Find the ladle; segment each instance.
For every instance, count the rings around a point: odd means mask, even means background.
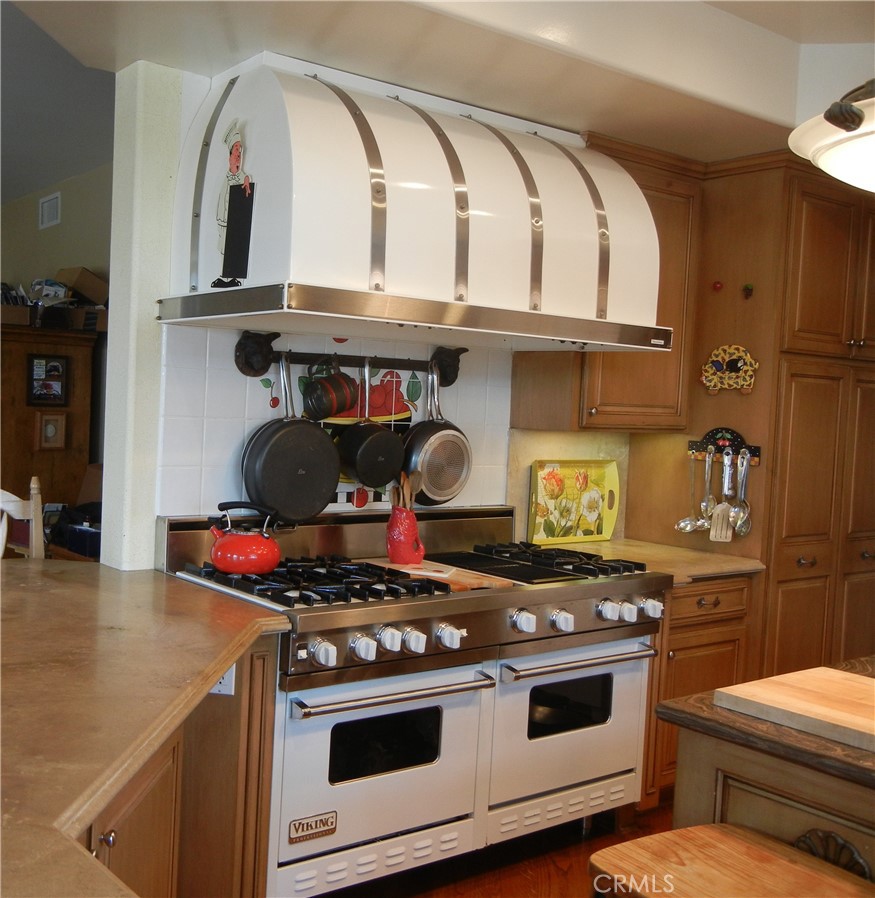
[[[701,508],[702,514],[709,522],[717,502],[711,487],[713,459],[716,447],[710,444],[707,448],[704,477],[705,485],[705,497],[701,503]]]
[[[695,466],[695,459],[691,454],[690,459],[690,515],[682,519],[676,523],[675,529],[684,532],[690,532],[700,529],[699,524],[699,506],[696,501],[695,478],[696,471]]]
[[[750,453],[745,447],[739,451],[738,464],[738,489],[737,500],[730,510],[729,516],[731,524],[734,528],[737,535],[742,536],[746,535],[751,528],[750,507],[746,499],[747,478],[750,460]]]

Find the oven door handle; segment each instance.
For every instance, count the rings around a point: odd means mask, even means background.
[[[482,678],[476,681],[428,688],[411,690],[383,695],[379,695],[350,701],[333,702],[317,705],[310,705],[298,698],[292,700],[292,716],[295,720],[368,709],[384,705],[400,703],[495,688],[496,682],[494,678],[483,671],[476,671],[477,676]]]
[[[658,654],[657,649],[647,646],[638,651],[604,656],[586,660],[544,665],[533,668],[521,670],[506,664],[502,664],[501,677],[503,682],[511,682],[539,676],[563,673],[599,666],[652,658]]]

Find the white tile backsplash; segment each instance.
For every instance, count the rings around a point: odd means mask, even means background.
[[[282,403],[271,409],[270,397],[281,397],[276,366],[260,378],[246,377],[237,370],[233,351],[241,332],[222,328],[167,326],[165,332],[162,380],[162,414],[158,480],[157,513],[163,515],[205,515],[215,513],[217,502],[244,498],[240,465],[244,443],[260,425],[283,414]],[[473,469],[466,488],[448,506],[505,504],[507,493],[511,352],[474,348],[461,356],[459,381],[440,392],[443,415],[463,430],[472,445]],[[369,355],[403,359],[427,360],[436,346],[352,337],[342,342],[317,335],[282,335],[274,341],[274,349],[325,355]],[[302,366],[294,366],[292,384],[296,412],[301,413],[301,395],[297,388],[297,378],[307,372]],[[426,414],[423,394],[412,420],[421,420]],[[329,506],[330,510],[348,510],[345,506]],[[356,370],[344,369],[356,377]],[[386,502],[374,507],[387,508]]]

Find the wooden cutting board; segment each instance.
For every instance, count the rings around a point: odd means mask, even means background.
[[[419,566],[392,564],[387,557],[363,559],[373,564],[403,571],[413,576],[427,577],[449,583],[452,590],[457,592],[475,589],[504,588],[516,585],[514,581],[494,575],[469,571],[424,560]]]
[[[875,751],[875,679],[830,668],[821,667],[781,675],[747,683],[716,689],[714,697],[715,705],[870,751]]]

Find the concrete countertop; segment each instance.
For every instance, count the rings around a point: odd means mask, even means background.
[[[564,547],[602,555],[605,559],[616,558],[625,558],[644,562],[649,570],[673,575],[675,585],[679,586],[698,580],[739,575],[755,574],[765,570],[765,566],[757,559],[714,553],[698,550],[680,548],[631,539],[614,539],[605,541],[591,541],[557,544],[559,548]]]
[[[260,636],[289,629],[287,617],[153,571],[122,572],[99,564],[17,559],[2,562],[2,864],[0,890],[5,897],[130,896],[128,889],[74,840],[196,706],[218,679]]]

